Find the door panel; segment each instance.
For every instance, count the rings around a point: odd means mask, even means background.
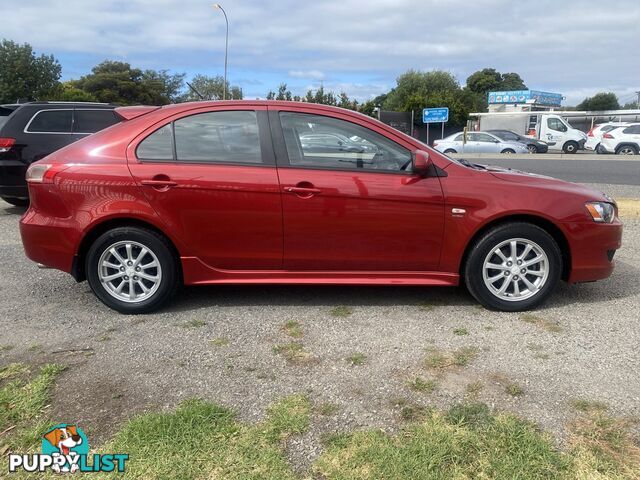
[[[300,160],[290,165],[285,135],[292,146],[294,134],[301,136],[301,132],[293,132],[286,125],[283,132],[278,114],[270,116],[273,133],[280,136],[277,162],[285,164],[278,168],[282,191],[284,234],[284,266],[286,270],[337,271],[430,271],[438,268],[443,230],[443,195],[438,177],[421,178],[404,171],[373,171],[366,168],[392,168],[394,157],[379,152],[380,148],[391,149],[395,147],[380,143],[378,132],[367,132],[366,128],[353,129],[337,123],[336,133],[351,139],[359,138],[364,145],[358,153],[352,144],[341,152],[319,153],[317,149],[309,149],[305,155],[303,142],[298,145],[303,151],[293,152]],[[311,168],[315,162],[328,161],[327,168]],[[331,129],[330,121],[321,128]],[[349,117],[336,120],[352,121]],[[406,147],[396,144],[400,150]],[[314,119],[306,124],[313,125]]]
[[[223,118],[219,125],[210,125],[211,118],[200,119],[191,114],[182,124],[177,118],[175,132],[177,136],[189,134],[176,142],[185,154],[193,157],[189,162],[171,161],[140,161],[129,156],[130,170],[151,204],[165,224],[191,248],[193,254],[212,268],[238,270],[282,269],[282,210],[280,189],[268,132],[263,131],[267,123],[265,110],[258,112],[260,128],[259,140],[254,137],[253,127],[234,123]],[[142,156],[151,152],[161,159],[163,149],[172,148],[170,124],[162,128],[159,124],[153,128],[159,135],[140,145],[139,151]],[[223,149],[226,163],[221,163],[217,143],[220,138],[224,138]],[[255,148],[250,148],[255,142],[263,161],[257,165]],[[206,127],[206,138],[198,139],[198,129]],[[212,152],[215,162],[206,160],[207,152]],[[129,153],[135,155],[135,145],[130,147]],[[210,109],[203,114],[222,111]],[[172,158],[173,153],[169,152],[167,157]]]

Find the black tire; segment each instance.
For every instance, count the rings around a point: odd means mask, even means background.
[[[12,205],[19,207],[28,207],[30,202],[29,203],[29,199],[18,198],[14,197],[2,197],[2,200]]]
[[[499,152],[502,154],[515,154],[515,151],[513,149],[507,148]]]
[[[576,154],[579,149],[580,148],[578,143],[574,141],[567,141],[563,146],[563,151],[568,154]]]
[[[626,145],[619,146],[616,150],[616,154],[621,155],[638,155],[638,148],[634,145],[628,144],[624,144]]]
[[[562,263],[561,251],[552,236],[543,229],[533,224],[521,222],[513,222],[496,226],[485,233],[472,245],[463,268],[463,278],[469,291],[477,301],[487,308],[495,310],[508,311],[522,311],[534,308],[546,300],[555,288],[561,275]],[[485,283],[483,276],[483,268],[485,260],[495,250],[498,245],[512,239],[523,239],[534,243],[546,254],[548,261],[548,275],[545,281],[536,293],[522,300],[504,300],[492,292]]]
[[[606,153],[604,149],[600,143],[598,143],[595,149],[595,152],[598,154],[604,154]]]
[[[527,148],[529,151],[529,152],[533,154],[538,153],[538,149],[536,145],[534,144],[527,144]]]
[[[177,289],[179,282],[178,260],[168,240],[163,236],[152,230],[138,227],[118,227],[104,233],[93,242],[87,254],[85,264],[85,270],[88,282],[96,296],[107,306],[124,314],[134,314],[147,313],[158,309],[170,299]],[[160,265],[161,273],[158,287],[148,298],[132,303],[120,300],[111,294],[100,279],[98,263],[102,255],[113,245],[125,241],[135,242],[145,247],[155,255]]]
[[[457,153],[457,151],[453,149],[447,149],[443,152],[446,154]]]

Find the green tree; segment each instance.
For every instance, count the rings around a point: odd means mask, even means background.
[[[127,105],[134,104],[159,105],[166,104],[177,100],[185,74],[170,75],[166,70],[157,71],[149,70],[143,71],[137,68],[132,68],[129,63],[107,60],[94,67],[91,74],[82,77],[74,83],[75,87],[86,92],[102,102],[115,103]]]
[[[453,75],[447,72],[434,70],[427,72],[422,72],[414,70],[409,70],[397,78],[397,85],[388,94],[383,104],[384,110],[402,111],[421,110],[428,106],[445,106],[443,105],[431,105],[434,103],[438,103],[446,93],[458,91],[460,87],[457,81]]]
[[[621,108],[617,96],[612,92],[601,92],[596,94],[592,97],[588,97],[575,107],[578,110],[595,111],[606,110],[616,110]]]
[[[480,111],[486,109],[487,105],[487,94],[491,91],[502,91],[523,90],[527,88],[522,78],[516,73],[501,73],[492,68],[486,68],[475,72],[468,77],[466,83],[466,88],[471,92],[477,96],[476,103],[478,107],[476,111]]]
[[[224,79],[221,75],[211,76],[196,74],[189,83],[203,96],[205,100],[222,100],[225,88]],[[226,99],[243,99],[243,94],[242,89],[237,86],[232,86],[227,83],[226,88]],[[182,101],[196,101],[202,99],[190,89],[182,98]]]
[[[68,101],[91,102],[97,101],[97,98],[91,94],[79,88],[76,81],[71,80],[66,82],[61,83],[55,93],[51,95],[50,99],[60,101]]]
[[[289,101],[293,100],[293,96],[291,92],[287,87],[287,83],[280,83],[277,94],[270,90],[267,96],[267,100],[285,100]]]
[[[9,40],[1,40],[0,45],[0,103],[10,103],[22,99],[34,100],[45,99],[54,92],[58,86],[61,73],[61,67],[58,61],[51,55],[43,55],[37,56],[29,44],[18,44]]]

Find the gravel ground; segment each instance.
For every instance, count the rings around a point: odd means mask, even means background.
[[[564,425],[574,417],[569,401],[578,397],[607,403],[614,415],[640,417],[640,360],[638,318],[640,307],[640,219],[626,219],[623,246],[616,256],[617,266],[613,276],[605,281],[573,286],[562,284],[549,302],[531,316],[485,311],[462,289],[375,287],[205,287],[185,289],[169,308],[149,316],[122,316],[106,308],[94,297],[86,283],[77,284],[70,276],[53,270],[39,270],[23,255],[17,224],[21,210],[0,202],[0,360],[0,366],[16,360],[32,364],[56,361],[70,366],[60,377],[51,406],[53,418],[82,424],[95,445],[107,440],[125,418],[148,409],[171,408],[184,399],[197,396],[234,408],[243,420],[260,421],[268,404],[287,394],[307,392],[316,406],[335,404],[338,410],[330,415],[314,414],[309,433],[291,440],[287,450],[296,467],[304,469],[319,452],[322,434],[368,427],[395,430],[402,425],[398,403],[445,407],[468,398],[467,385],[479,382],[477,398],[497,408],[516,412],[555,434],[562,442]],[[447,353],[463,347],[476,347],[478,355],[468,366],[431,371],[423,363],[429,347]],[[299,340],[309,356],[296,364],[289,363],[272,347]],[[418,376],[438,382],[434,393],[417,393],[407,387],[407,381]],[[615,196],[640,198],[639,187],[597,186]],[[293,340],[283,329],[284,322],[299,321],[303,334]],[[504,391],[507,382],[517,383],[525,392],[513,397]],[[355,353],[365,354],[364,364],[353,366],[345,359]],[[454,334],[454,329],[465,329],[467,334]]]

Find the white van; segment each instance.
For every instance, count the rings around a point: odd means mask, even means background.
[[[477,121],[472,121],[472,125],[475,130],[509,130],[522,135],[538,139],[547,143],[550,150],[562,151],[566,153],[574,153],[583,148],[588,136],[585,133],[572,127],[564,118],[557,114],[538,112],[495,112],[493,113],[476,113],[470,115],[477,117]]]

